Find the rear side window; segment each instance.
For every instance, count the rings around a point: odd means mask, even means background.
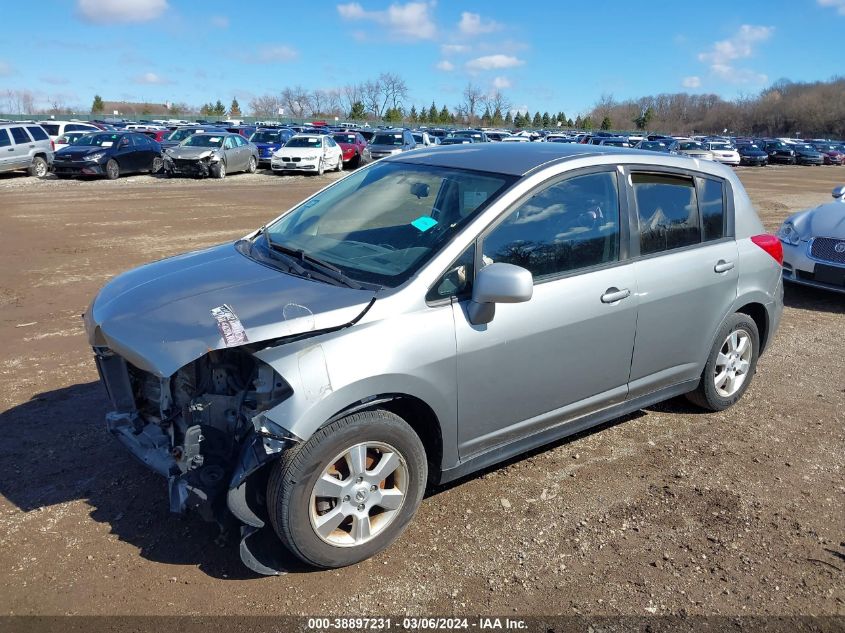
[[[0,129],[0,147],[6,147],[11,145],[11,140],[8,133],[6,129]]]
[[[486,263],[503,262],[514,264],[529,269],[536,280],[583,268],[616,261],[619,256],[619,208],[615,172],[603,172],[568,178],[539,191],[516,209],[483,240],[483,258]]]
[[[693,179],[685,176],[648,173],[633,173],[632,180],[639,220],[640,240],[640,253],[646,255],[701,243],[701,233],[695,185]]]
[[[725,222],[724,187],[723,182],[707,178],[700,178],[699,183],[699,205],[702,218],[703,232],[703,238],[704,242],[721,239],[725,234]]]
[[[57,136],[59,133],[59,124],[41,124],[41,126],[49,135],[53,136]]]
[[[31,142],[30,138],[26,132],[23,127],[11,127],[10,130],[15,143],[18,144],[26,144]]]
[[[37,126],[28,126],[27,129],[34,140],[39,141],[44,140],[48,140],[48,136],[42,128]]]

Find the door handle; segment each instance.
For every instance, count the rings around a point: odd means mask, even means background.
[[[7,151],[11,152],[15,151],[14,148],[8,148]]]
[[[630,296],[630,289],[617,289],[615,286],[607,289],[601,297],[601,302],[608,304],[614,303],[622,300]]]
[[[717,273],[723,273],[728,271],[734,268],[735,264],[731,261],[719,260],[714,267],[714,271]]]

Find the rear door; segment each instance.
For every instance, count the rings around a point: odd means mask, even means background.
[[[12,151],[7,153],[11,158],[8,167],[10,169],[20,169],[27,168],[30,164],[31,160],[31,156],[35,148],[35,143],[23,126],[13,126],[8,129],[12,137]]]
[[[628,188],[633,230],[631,248],[636,257],[635,267],[639,314],[629,387],[630,398],[684,382],[698,379],[717,330],[736,297],[738,274],[738,249],[734,238],[732,196],[729,183],[721,179],[679,170],[632,167],[628,172]]]

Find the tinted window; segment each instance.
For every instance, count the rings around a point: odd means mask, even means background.
[[[555,184],[534,195],[514,211],[484,239],[483,255],[485,263],[502,262],[515,264],[530,270],[536,279],[617,260],[619,250],[619,211],[615,172],[604,172],[570,178]]]
[[[35,126],[28,126],[27,129],[33,138],[37,141],[43,140],[47,140],[49,137],[41,127]]]
[[[46,130],[49,135],[53,136],[57,136],[59,133],[59,124],[41,124],[41,127]]]
[[[701,178],[699,192],[700,197],[699,204],[702,220],[704,241],[721,239],[724,235],[725,216],[723,194],[723,183],[720,181]]]
[[[11,127],[10,130],[15,143],[18,144],[26,144],[32,142],[25,130],[21,127]]]
[[[701,239],[695,188],[692,178],[659,174],[633,174],[632,179],[639,219],[641,254],[649,254],[699,243]]]
[[[6,129],[0,129],[0,147],[5,147],[11,145],[11,140]]]

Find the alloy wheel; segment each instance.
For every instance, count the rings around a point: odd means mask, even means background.
[[[753,352],[753,348],[750,334],[741,328],[731,332],[724,341],[716,360],[714,367],[714,383],[717,393],[727,399],[737,393],[747,379]]]

